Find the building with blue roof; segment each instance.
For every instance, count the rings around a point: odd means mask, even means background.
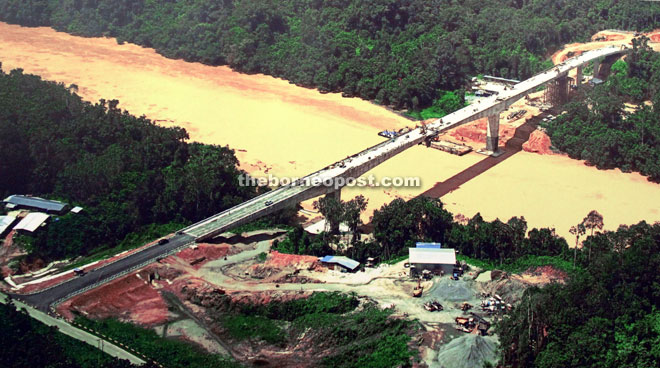
[[[355,271],[360,264],[359,262],[344,256],[334,256],[328,255],[319,259],[324,264],[329,265],[331,269],[335,265],[339,265],[345,269],[351,271]]]
[[[430,242],[417,242],[416,244],[416,248],[438,249],[439,249],[443,248],[442,247],[441,243],[437,243],[433,242],[429,243]]]

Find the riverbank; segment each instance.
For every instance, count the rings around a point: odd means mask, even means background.
[[[28,28],[0,23],[0,58],[4,70],[19,68],[47,79],[77,85],[79,94],[88,101],[119,99],[120,107],[138,115],[143,114],[164,126],[178,125],[187,129],[192,140],[235,148],[243,169],[254,175],[303,176],[383,140],[375,134],[381,130],[413,125],[409,120],[367,101],[295,86],[284,80],[258,74],[250,75],[237,73],[226,67],[216,67],[163,58],[153,50],[129,44],[118,45],[114,39],[76,37],[47,28]],[[601,171],[564,156],[546,156],[523,152],[495,161],[475,153],[460,157],[419,146],[400,154],[371,171],[376,178],[403,176],[420,177],[421,186],[409,188],[350,188],[343,191],[342,198],[347,200],[360,193],[370,200],[363,218],[366,222],[374,211],[398,196],[409,199],[443,183],[450,183],[452,189],[441,198],[451,212],[472,216],[479,211],[486,220],[497,218],[506,220],[512,216],[524,216],[531,227],[555,227],[560,235],[570,237],[568,230],[594,208],[604,215],[606,229],[616,229],[619,224],[660,221],[660,185],[649,183],[641,175],[623,173],[617,170]]]

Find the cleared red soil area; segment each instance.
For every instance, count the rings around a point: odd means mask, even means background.
[[[196,249],[188,248],[185,249],[176,254],[176,256],[193,267],[196,270],[202,267],[206,263],[210,261],[222,258],[229,255],[235,254],[239,251],[235,247],[229,244],[213,244],[199,243]]]
[[[320,264],[317,257],[314,256],[298,255],[281,253],[277,251],[273,251],[269,253],[269,254],[265,262],[265,266],[276,268],[280,268],[293,267],[297,269],[307,269],[309,270],[317,268]]]
[[[541,154],[553,154],[550,148],[551,146],[551,140],[547,134],[539,130],[535,130],[535,131],[531,133],[529,140],[521,145],[524,151],[536,153]]]
[[[455,139],[462,142],[472,142],[478,146],[483,146],[486,140],[487,130],[487,118],[482,118],[470,123],[463,125],[451,130],[450,135]],[[515,135],[515,128],[501,122],[499,130],[499,140],[501,145],[503,145]]]
[[[536,285],[545,285],[554,282],[564,283],[568,277],[567,273],[561,270],[557,269],[552,266],[547,265],[534,268],[535,269],[530,269],[519,275],[512,275],[511,277],[527,284]]]
[[[130,274],[91,291],[77,296],[61,304],[57,309],[58,313],[69,319],[74,318],[74,311],[86,316],[96,319],[114,317],[142,325],[153,325],[167,321],[168,313],[167,305],[161,295],[147,280],[157,266],[147,268],[136,274]]]

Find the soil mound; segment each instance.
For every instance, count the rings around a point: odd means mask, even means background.
[[[210,244],[202,243],[197,245],[197,249],[187,248],[177,253],[176,256],[180,258],[184,261],[193,266],[194,269],[199,269],[207,262],[221,258],[236,253],[230,244]]]
[[[158,292],[148,283],[149,275],[154,271],[151,267],[136,274],[131,274],[113,281],[101,287],[75,297],[61,304],[58,310],[68,318],[72,318],[75,311],[94,319],[102,319],[112,317],[118,317],[119,319],[143,325],[151,325],[166,322],[168,315],[167,304]]]
[[[277,251],[272,251],[269,255],[265,263],[265,266],[282,269],[288,267],[293,267],[297,269],[301,269],[312,270],[319,266],[318,257],[312,256],[289,254],[281,253]]]
[[[530,136],[529,140],[522,145],[523,151],[544,154],[550,154],[554,153],[550,150],[551,144],[550,138],[543,132],[539,130],[535,130]]]
[[[485,362],[496,363],[496,343],[494,337],[485,337],[474,334],[467,334],[453,340],[440,348],[437,357],[438,363],[432,365],[432,367],[441,368],[462,368],[483,367]]]

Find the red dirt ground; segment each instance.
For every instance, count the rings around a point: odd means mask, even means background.
[[[277,268],[294,267],[298,269],[314,269],[319,266],[318,257],[312,256],[299,255],[287,254],[281,253],[277,251],[272,251],[268,256],[266,260],[264,265],[268,267]]]
[[[535,130],[530,136],[529,140],[522,145],[523,150],[527,152],[531,152],[541,154],[554,154],[550,149],[551,143],[550,138],[543,132],[539,130]]]
[[[67,319],[71,319],[75,316],[71,311],[79,311],[90,318],[101,319],[118,316],[120,320],[130,321],[142,325],[152,325],[166,322],[168,315],[168,309],[167,304],[155,288],[147,283],[148,274],[158,267],[149,267],[139,272],[142,278],[138,278],[134,273],[115,280],[101,287],[75,297],[61,304],[56,310]]]
[[[175,255],[180,258],[185,262],[189,264],[194,261],[203,258],[205,259],[192,266],[196,270],[202,267],[206,263],[213,260],[219,259],[228,255],[234,254],[237,252],[231,244],[215,244],[199,243],[197,249],[188,248],[184,249]]]
[[[461,142],[472,141],[479,145],[483,146],[486,139],[487,131],[487,118],[482,118],[470,123],[463,125],[451,130],[449,134],[454,138]],[[505,124],[500,123],[499,138],[500,145],[504,145],[515,134],[515,128]]]
[[[652,43],[653,42],[660,42],[660,33],[654,33],[656,34],[651,34],[649,37]]]
[[[564,283],[568,276],[565,272],[548,265],[549,266],[542,266],[531,269],[531,268],[519,275],[512,275],[511,278],[516,279],[530,285],[545,285],[549,283],[554,282]]]

